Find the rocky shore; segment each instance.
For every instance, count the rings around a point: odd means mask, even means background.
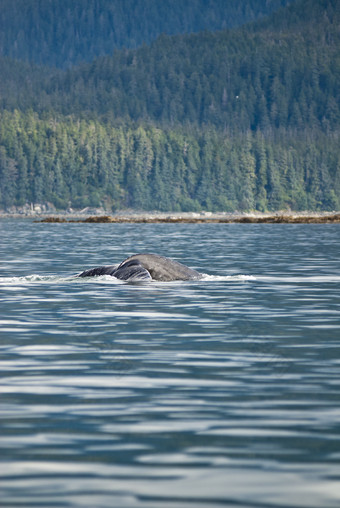
[[[191,213],[181,214],[153,214],[119,215],[96,215],[85,218],[67,218],[58,216],[46,217],[36,222],[61,223],[125,223],[293,223],[297,224],[302,223],[340,223],[340,213],[330,213],[326,214],[308,213],[293,214],[288,213],[266,214],[215,214],[211,213],[195,214]]]
[[[198,212],[160,212],[156,211],[150,212],[130,210],[121,210],[111,214],[103,208],[92,208],[88,207],[81,210],[75,210],[71,208],[64,211],[57,211],[53,205],[48,204],[30,205],[26,205],[22,207],[13,207],[7,210],[0,210],[0,218],[18,218],[34,220],[35,222],[58,223],[73,223],[77,222],[82,223],[340,223],[340,211],[326,212],[320,212],[308,211],[298,212],[282,210],[282,211],[262,213],[260,212],[210,212],[206,211]]]

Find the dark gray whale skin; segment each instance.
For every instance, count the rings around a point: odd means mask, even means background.
[[[203,278],[203,274],[167,257],[160,256],[155,254],[141,253],[127,258],[119,265],[111,265],[94,268],[85,271],[78,275],[78,277],[90,277],[104,275],[111,275],[121,280],[130,281],[142,281],[153,280],[157,281],[198,280]]]

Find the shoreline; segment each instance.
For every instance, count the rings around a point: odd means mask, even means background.
[[[326,213],[290,213],[265,214],[215,214],[211,213],[199,214],[186,213],[170,214],[149,214],[145,213],[128,215],[99,215],[89,216],[85,218],[68,218],[56,216],[46,217],[35,221],[35,222],[54,223],[148,223],[191,223],[195,224],[216,223],[291,223],[295,224],[318,223],[340,223],[340,212]]]
[[[71,210],[60,212],[54,210],[44,211],[31,211],[28,213],[13,211],[8,212],[0,211],[0,219],[20,219],[31,220],[37,223],[155,223],[248,223],[340,223],[340,211],[324,212],[303,211],[301,212],[287,211],[265,212],[209,212],[205,211],[201,212],[159,212],[157,211],[147,212],[128,210],[123,210],[110,214],[106,211],[102,209],[85,209],[81,210]]]

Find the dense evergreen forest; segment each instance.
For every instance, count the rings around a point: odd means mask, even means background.
[[[0,103],[0,206],[7,208],[32,203],[50,202],[58,208],[96,206],[115,209],[124,207],[178,211],[221,210],[336,209],[340,206],[340,5],[336,0],[298,0],[269,17],[237,29],[172,36],[162,35],[148,46],[132,49],[117,50],[111,55],[65,70],[37,67],[5,57],[1,58]]]
[[[168,130],[155,127],[131,126],[116,127],[94,121],[76,120],[71,117],[58,120],[52,118],[40,119],[34,112],[22,113],[2,112],[0,120],[0,165],[1,171],[0,190],[1,201],[6,208],[16,204],[51,202],[58,208],[106,205],[107,209],[130,207],[147,210],[197,211],[203,209],[217,211],[282,209],[288,207],[296,210],[338,208],[340,192],[340,166],[338,137],[306,135],[287,137],[285,131],[279,131],[274,137],[266,138],[260,131],[230,136],[212,129],[202,130],[188,134],[182,130]]]
[[[196,32],[204,30],[218,30],[240,26],[247,22],[257,19],[287,4],[290,0],[66,0],[0,0],[0,53],[4,56],[33,62],[43,65],[66,68],[82,61],[90,61],[99,56],[112,54],[115,49],[136,47],[149,43],[162,33],[173,34]]]

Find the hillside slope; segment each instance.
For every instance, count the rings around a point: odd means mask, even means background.
[[[320,129],[327,131],[337,129],[340,123],[340,3],[330,0],[303,0],[282,11],[279,17],[274,15],[266,22],[236,30],[213,33],[205,32],[193,35],[161,36],[149,47],[118,51],[112,57],[103,57],[64,72],[53,73],[50,78],[44,70],[34,90],[31,83],[36,81],[36,71],[28,83],[18,78],[18,91],[13,84],[15,78],[11,79],[11,86],[3,90],[3,106],[8,107],[32,108],[40,112],[50,110],[64,114],[87,115],[116,122],[127,121],[150,122],[167,127],[176,125],[211,126],[233,132],[256,130],[271,132],[275,129]]]
[[[235,27],[268,14],[282,5],[286,5],[288,0],[217,0],[48,0],[0,0],[0,50],[3,56],[34,62],[42,65],[55,66],[63,68],[71,66],[82,61],[90,61],[99,56],[110,54],[116,49],[124,47],[131,48],[149,43],[162,33],[173,34],[195,32],[203,30],[217,30]]]

